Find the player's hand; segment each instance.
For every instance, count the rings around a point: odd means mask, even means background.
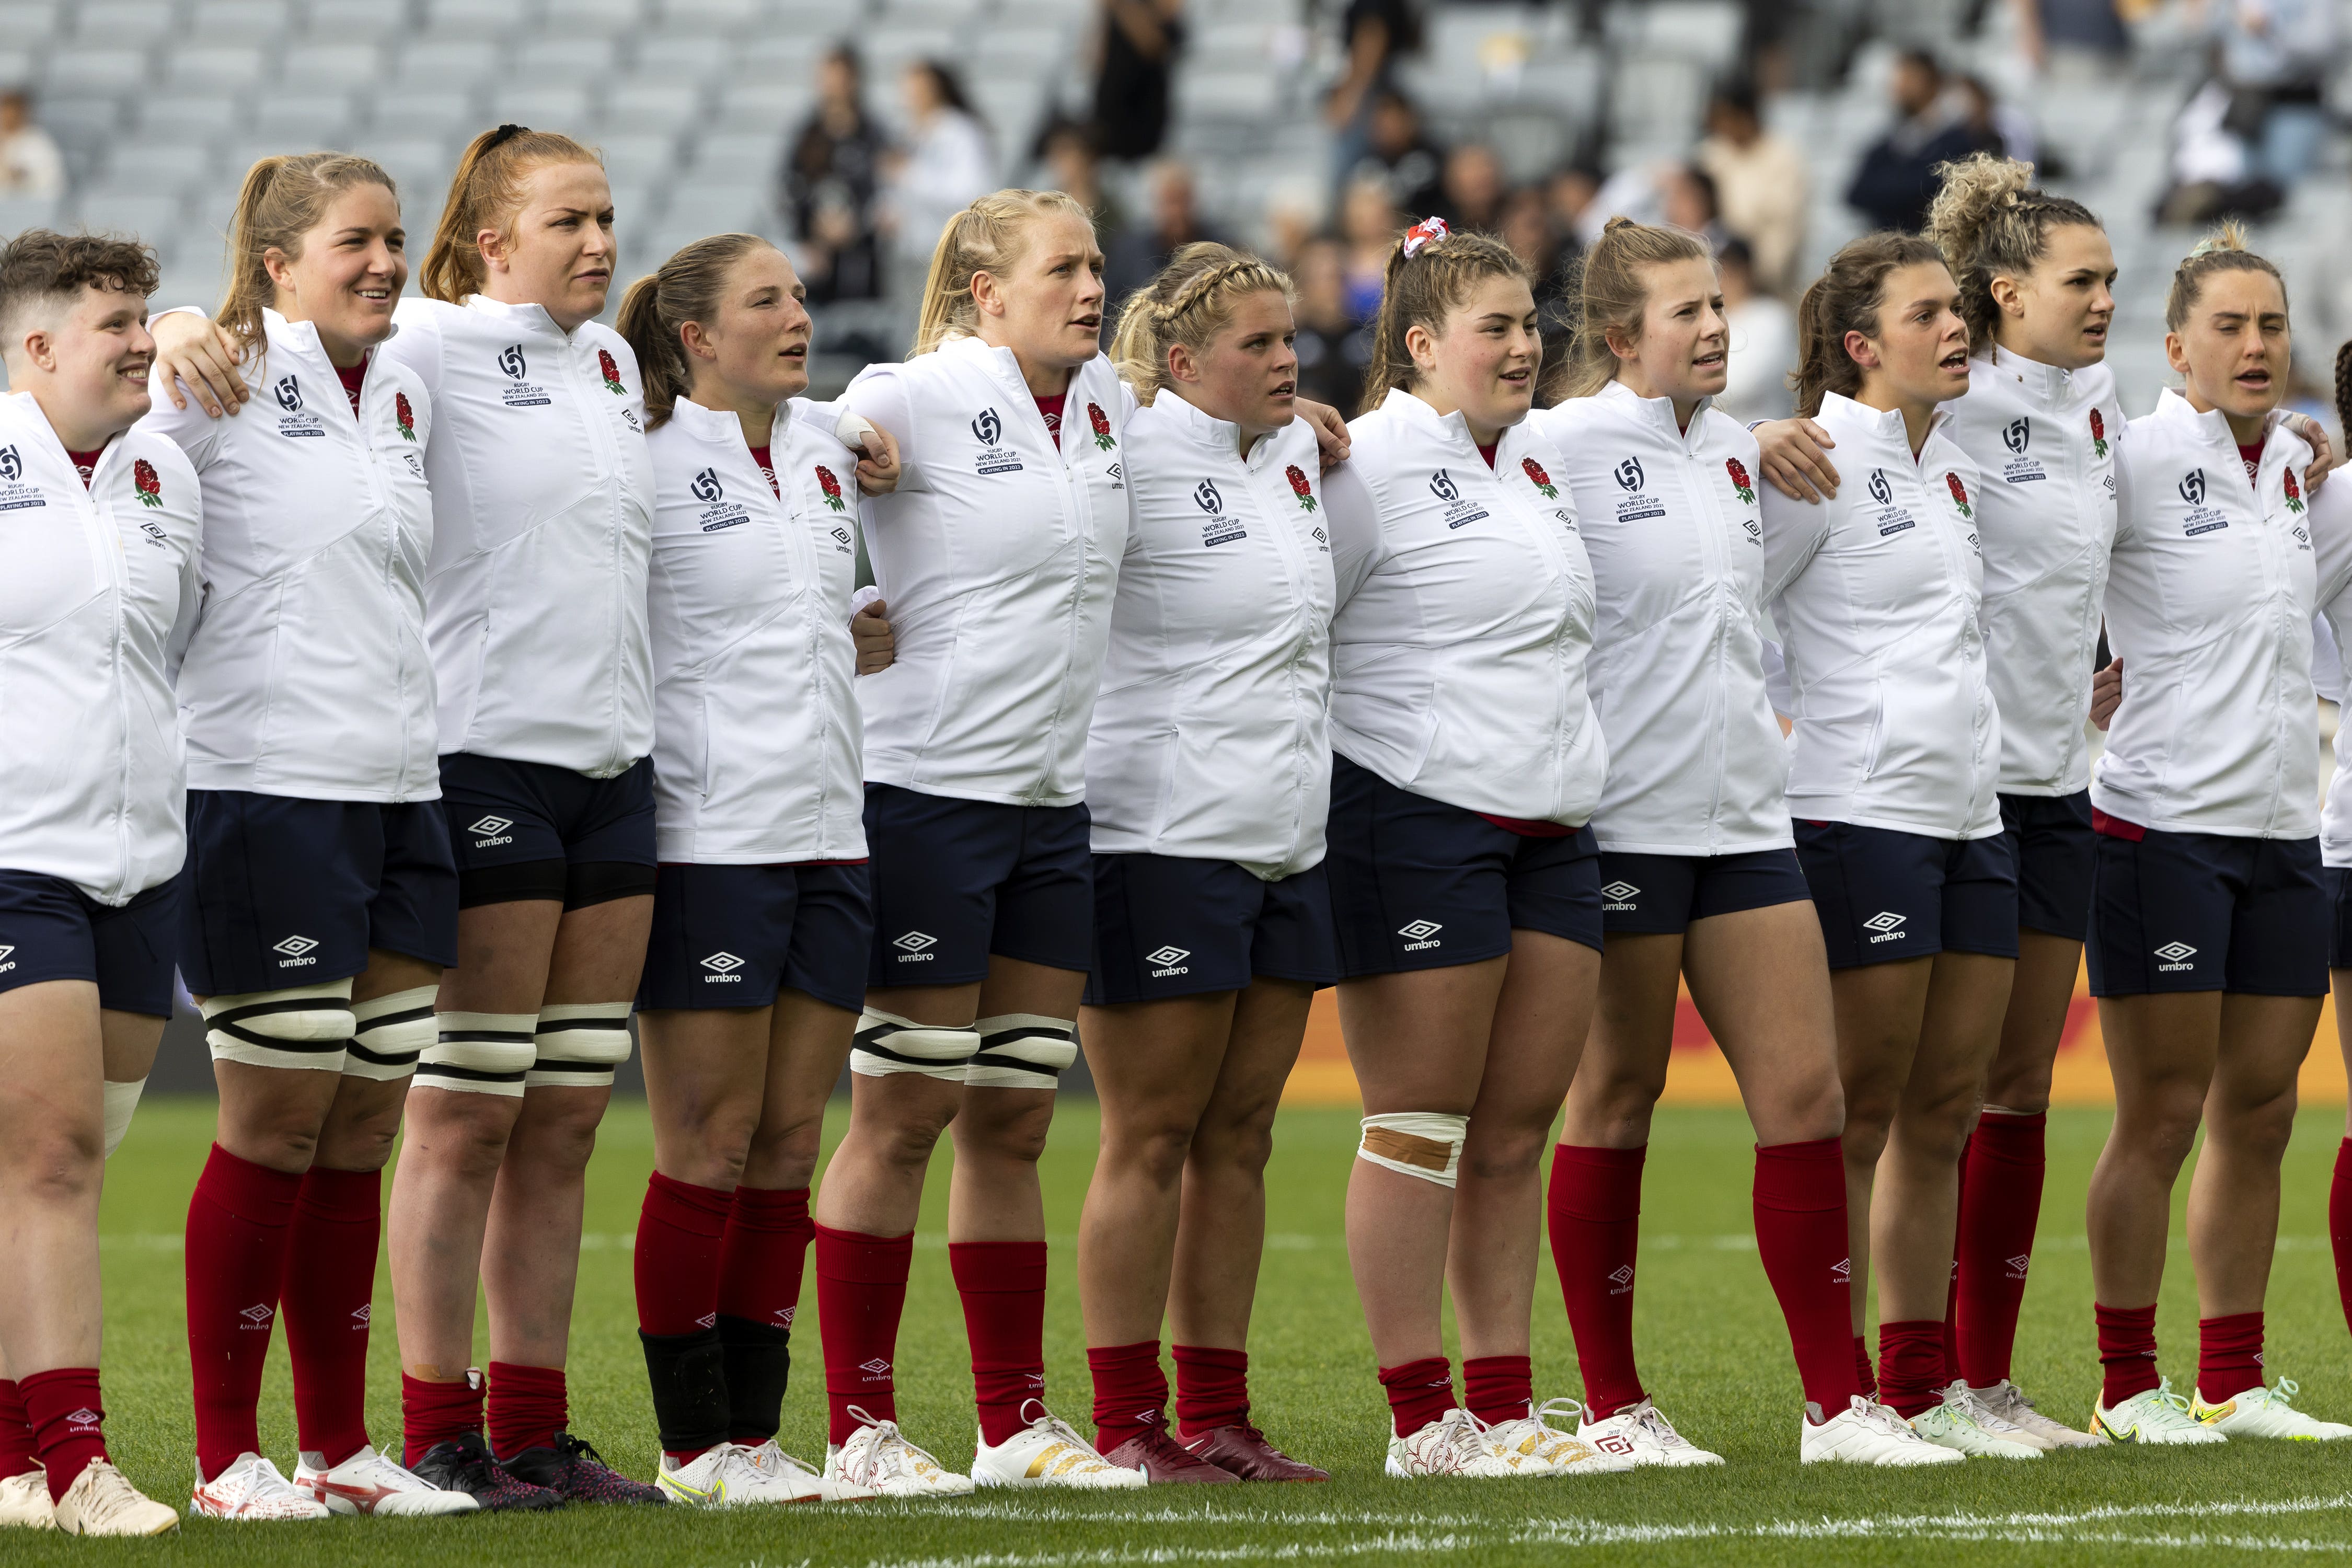
[[[1351,449],[1350,437],[1345,420],[1334,407],[1305,397],[1297,397],[1294,402],[1295,413],[1309,421],[1316,431],[1321,471],[1327,473],[1348,459]]]
[[[213,417],[236,414],[253,394],[234,367],[247,358],[243,344],[231,333],[198,314],[173,311],[156,318],[149,325],[156,342],[155,371],[164,391],[175,408],[184,410],[188,405],[182,387]]]
[[[2314,453],[2313,461],[2307,466],[2305,476],[2305,488],[2307,492],[2315,493],[2327,476],[2339,462],[2325,426],[2307,415],[2291,413],[2286,416],[2287,426],[2310,445]]]
[[[895,638],[893,629],[887,616],[887,603],[877,597],[860,607],[852,617],[851,627],[856,656],[856,673],[861,676],[878,672],[890,667],[895,660]]]
[[[2123,661],[2119,658],[2094,674],[2090,716],[2093,726],[2104,732],[2108,729],[2110,721],[2123,698]]]
[[[869,426],[866,439],[857,449],[861,456],[856,470],[859,491],[865,496],[875,497],[891,493],[898,488],[903,471],[898,445],[889,432],[877,426]]]
[[[1824,453],[1837,445],[1822,426],[1811,419],[1793,418],[1760,424],[1753,432],[1759,443],[1760,466],[1766,479],[1791,500],[1811,502],[1835,498],[1841,481],[1838,472]]]

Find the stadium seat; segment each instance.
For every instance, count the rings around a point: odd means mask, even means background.
[[[190,17],[188,32],[191,38],[214,43],[268,43],[283,38],[292,30],[293,6],[286,0],[199,0]]]

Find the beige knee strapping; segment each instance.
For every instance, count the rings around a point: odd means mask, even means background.
[[[348,977],[336,981],[269,992],[212,996],[200,1005],[213,1058],[280,1068],[341,1071],[355,1024],[350,1002],[352,981]]]
[[[352,1004],[354,1032],[342,1068],[346,1075],[379,1081],[396,1081],[415,1074],[424,1051],[437,1043],[438,1034],[435,1008],[437,987],[425,985]]]
[[[109,1160],[120,1146],[125,1137],[147,1079],[143,1078],[138,1080],[123,1082],[107,1081],[103,1084],[104,1154]]]
[[[1076,1059],[1076,1022],[1036,1015],[1011,1014],[981,1018],[973,1025],[979,1041],[965,1077],[967,1085],[1052,1090],[1056,1088],[1059,1075]]]
[[[952,1082],[963,1082],[971,1058],[981,1044],[974,1028],[928,1026],[869,1008],[863,1012],[854,1039],[849,1066],[858,1074],[875,1078],[913,1072]]]
[[[628,1059],[633,1046],[627,1025],[633,1005],[625,1003],[549,1005],[538,1014],[535,1027],[535,1063],[523,1079],[527,1088],[562,1087],[612,1088],[616,1067]]]
[[[1396,1172],[1449,1188],[1455,1187],[1459,1160],[1469,1120],[1467,1116],[1441,1113],[1390,1113],[1364,1118],[1358,1158]]]
[[[524,1078],[536,1058],[536,1016],[453,1012],[437,1015],[436,1043],[423,1050],[415,1077],[415,1086],[510,1097],[521,1096]]]

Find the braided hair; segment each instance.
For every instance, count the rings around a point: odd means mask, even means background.
[[[2335,363],[2334,395],[2340,430],[2346,432],[2348,439],[2352,439],[2352,340],[2347,340],[2337,351]]]
[[[1231,319],[1237,302],[1251,293],[1280,292],[1287,302],[1296,297],[1288,277],[1255,256],[1214,242],[1194,242],[1181,247],[1151,281],[1130,297],[1122,308],[1109,354],[1122,377],[1147,407],[1169,380],[1168,350],[1179,342],[1195,353],[1202,353]]]
[[[1959,288],[1959,313],[1969,328],[1973,353],[1989,356],[1993,347],[2001,312],[1990,289],[1995,277],[2024,278],[2047,252],[2051,230],[2066,226],[2102,226],[2095,215],[2081,204],[2032,186],[2034,165],[1982,152],[1961,161],[1939,165],[1936,172],[1945,182],[1929,210],[1925,233],[1941,247]]]

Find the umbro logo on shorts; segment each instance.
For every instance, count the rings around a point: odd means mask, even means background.
[[[1604,910],[1633,910],[1637,907],[1633,901],[1642,890],[1636,886],[1620,879],[1604,886],[1601,890],[1605,899]]]
[[[511,843],[512,839],[505,831],[514,825],[511,819],[494,814],[485,816],[468,827],[467,831],[476,835],[475,847],[483,847]]]
[[[1434,939],[1435,933],[1443,929],[1442,923],[1417,919],[1400,928],[1398,933],[1408,939],[1404,951],[1410,952],[1442,946],[1442,942]]]
[[[740,983],[741,978],[736,972],[745,965],[746,961],[728,952],[720,951],[699,961],[701,966],[713,972],[704,977],[706,983]]]
[[[1906,939],[1908,934],[1897,929],[1906,922],[1907,916],[1891,911],[1882,911],[1863,922],[1864,928],[1876,933],[1868,940],[1874,943]]]
[[[929,961],[936,956],[926,950],[936,945],[938,939],[929,934],[916,931],[911,931],[893,940],[891,945],[901,950],[898,962],[919,962]]]
[[[1170,944],[1165,944],[1144,956],[1146,963],[1156,965],[1151,973],[1152,979],[1188,973],[1188,967],[1183,965],[1183,961],[1190,956],[1190,951]]]
[[[2171,972],[2193,970],[2195,965],[2189,961],[2199,950],[2176,940],[2154,950],[2154,955],[2164,962],[2158,965],[2159,972]]]
[[[311,952],[320,944],[318,940],[299,934],[290,935],[273,945],[273,950],[286,955],[278,963],[279,967],[305,966],[314,964],[317,961]]]

